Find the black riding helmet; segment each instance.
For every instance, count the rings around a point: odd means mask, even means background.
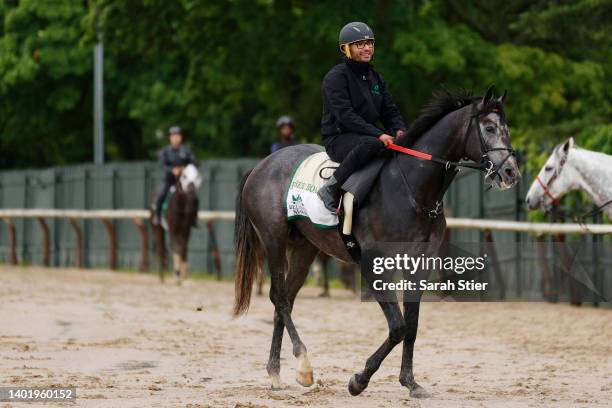
[[[367,40],[375,40],[374,34],[370,27],[366,24],[362,22],[350,22],[344,26],[341,30],[339,34],[339,47],[341,52],[344,52],[342,47],[358,41]]]

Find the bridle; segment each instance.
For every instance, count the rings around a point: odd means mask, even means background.
[[[468,134],[473,121],[475,121],[481,150],[482,154],[480,164],[482,167],[480,170],[485,172],[485,181],[488,177],[492,180],[496,177],[502,178],[499,172],[507,160],[511,157],[516,155],[515,150],[510,147],[489,148],[486,143],[480,125],[480,116],[486,113],[486,111],[480,111],[472,116],[467,130]],[[489,153],[494,151],[507,151],[508,153],[499,165],[500,166],[495,166],[489,156]],[[492,112],[499,113],[501,109],[496,106],[489,111]]]
[[[552,184],[558,177],[567,160],[567,155],[565,155],[561,158],[558,169],[556,168],[554,173],[545,184],[539,176],[535,176],[537,181],[542,188],[546,196],[551,200],[551,205],[556,206],[560,204],[559,200],[550,192],[550,188]]]
[[[460,162],[456,162],[444,159],[422,152],[411,149],[391,143],[387,147],[398,152],[443,165],[444,171],[443,185],[433,206],[429,207],[418,203],[415,198],[407,178],[398,162],[398,168],[403,182],[410,193],[410,199],[413,206],[427,214],[432,219],[437,218],[443,211],[443,197],[454,177],[459,170],[458,167],[475,169],[485,173],[485,181],[487,178],[502,177],[499,173],[503,165],[511,156],[515,156],[515,152],[513,148],[509,147],[489,148],[486,143],[480,125],[480,119],[481,115],[491,112],[500,112],[502,108],[496,106],[489,110],[482,110],[477,112],[471,116],[466,131],[466,137],[464,143],[464,150],[467,143],[472,123],[476,122],[477,131],[482,155],[479,163]],[[508,155],[503,159],[499,166],[495,166],[489,156],[491,151],[507,151]]]

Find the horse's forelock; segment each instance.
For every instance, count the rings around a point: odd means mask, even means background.
[[[495,113],[499,115],[500,119],[500,123],[506,124],[506,117],[504,109],[504,104],[502,100],[496,99],[490,99],[483,109],[479,113],[484,116],[491,113]]]

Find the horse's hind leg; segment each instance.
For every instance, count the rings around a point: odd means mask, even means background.
[[[179,251],[180,255],[179,276],[181,281],[187,281],[189,269],[188,254],[191,224],[187,224],[184,229],[182,233],[183,234]]]
[[[188,275],[189,264],[188,263],[188,241],[189,237],[186,237],[183,246],[182,246],[180,255],[181,257],[179,269],[179,274],[181,281],[185,281],[187,279]]]
[[[163,283],[164,281],[164,273],[167,267],[167,262],[165,242],[165,234],[163,229],[158,225],[154,225],[153,229],[155,240],[155,244],[158,263],[158,269],[160,281]]]
[[[329,266],[331,257],[327,255],[323,256],[318,256],[321,263],[322,274],[323,280],[323,292],[318,296],[323,297],[330,297],[329,282]]]
[[[263,285],[265,277],[265,273],[264,268],[259,268],[256,278],[256,285],[257,289],[256,292],[257,296],[262,296],[263,294]]]
[[[173,267],[173,273],[176,285],[180,285],[182,284],[180,273],[181,262],[181,258],[180,253],[172,251]]]
[[[275,306],[274,328],[269,360],[267,367],[268,372],[271,378],[273,388],[280,388],[280,353],[282,345],[283,328],[286,327],[293,345],[293,354],[298,360],[296,379],[302,386],[310,386],[313,382],[312,368],[308,359],[306,347],[301,340],[292,321],[291,312],[295,298],[306,278],[310,266],[319,250],[303,238],[293,243],[288,247],[289,257],[283,251],[282,258],[279,253],[274,253],[268,250],[268,259],[272,280],[270,291],[270,297]],[[286,280],[283,273],[287,257],[289,261],[289,269]]]
[[[268,363],[266,368],[272,384],[271,385],[272,389],[281,389],[280,374],[280,353],[282,345],[282,341],[284,326],[282,319],[276,310],[274,313],[274,327]]]

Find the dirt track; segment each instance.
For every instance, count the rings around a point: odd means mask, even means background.
[[[306,288],[296,302],[294,317],[315,371],[315,385],[305,389],[294,381],[296,363],[286,333],[280,371],[285,389],[272,392],[265,369],[272,330],[272,307],[267,297],[254,299],[248,316],[233,321],[229,313],[233,295],[232,284],[202,281],[183,287],[159,284],[155,277],[104,271],[0,267],[0,386],[77,386],[78,406],[199,407],[279,407],[283,406],[348,407],[451,407],[464,406],[503,407],[578,406],[612,407],[612,311],[537,303],[481,304],[424,303],[415,353],[415,378],[434,396],[426,400],[412,400],[398,382],[401,346],[391,353],[362,395],[350,398],[346,386],[349,376],[363,368],[366,359],[386,337],[386,325],[377,304],[360,302],[345,291],[332,291],[333,299],[317,299],[317,288]]]

